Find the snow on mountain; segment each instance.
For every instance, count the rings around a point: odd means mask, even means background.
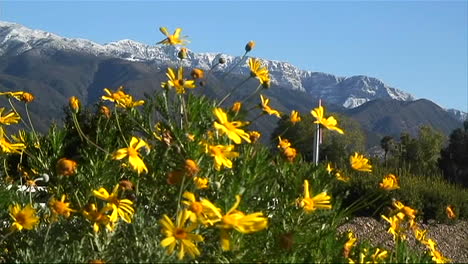
[[[159,65],[172,65],[177,56],[178,48],[170,46],[152,46],[127,39],[114,42],[103,45],[84,39],[65,38],[57,35],[39,30],[30,29],[19,24],[0,21],[0,55],[18,55],[33,49],[46,49],[69,50],[97,56],[105,56],[134,61],[150,62]],[[272,84],[276,85],[283,89],[292,89],[307,92],[322,98],[324,101],[341,105],[347,108],[353,108],[373,99],[382,98],[394,99],[404,101],[410,101],[415,99],[409,94],[388,86],[378,79],[365,76],[339,77],[325,73],[302,70],[288,63],[271,60],[262,60],[268,68],[271,75]],[[242,66],[236,68],[232,73],[248,74],[249,70],[245,62],[239,62],[242,58],[223,54],[205,53],[194,53],[190,51],[188,53],[190,60],[184,60],[184,67],[196,67],[209,70],[218,60],[221,56],[226,60],[226,64],[218,65],[213,71],[225,71],[231,68],[234,64],[238,63]]]
[[[462,122],[468,120],[468,113],[459,110],[453,109],[447,109],[445,110],[453,116],[453,117]]]

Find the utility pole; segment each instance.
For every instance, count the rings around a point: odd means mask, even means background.
[[[320,124],[316,123],[316,128],[313,145],[313,161],[315,165],[318,165],[319,159],[319,146],[321,142],[321,131]],[[321,105],[321,99],[319,99],[319,108]]]

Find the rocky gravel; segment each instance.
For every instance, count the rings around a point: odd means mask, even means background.
[[[436,241],[438,250],[446,257],[450,258],[455,263],[468,263],[468,221],[458,221],[453,224],[444,224],[433,221],[429,221],[428,223],[419,223],[420,227],[428,230],[427,237]],[[388,225],[383,219],[379,221],[370,217],[355,217],[347,223],[338,228],[340,232],[344,232],[351,230],[359,240],[368,240],[375,246],[383,247],[388,249],[393,248],[394,244],[392,235],[387,233]],[[409,236],[409,243],[414,249],[425,250],[425,247],[418,242],[411,236]]]

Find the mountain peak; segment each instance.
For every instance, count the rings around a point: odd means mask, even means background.
[[[164,65],[171,65],[177,55],[179,48],[171,46],[152,46],[128,39],[108,43],[103,45],[84,39],[65,38],[54,34],[39,30],[33,30],[19,24],[0,21],[0,55],[10,54],[15,55],[21,54],[33,49],[45,49],[70,50],[93,55],[110,57],[133,61],[149,62]],[[272,60],[261,60],[270,71],[272,84],[282,89],[296,90],[306,92],[323,99],[328,102],[350,108],[356,107],[368,101],[380,98],[404,101],[410,101],[415,99],[409,94],[385,84],[379,79],[362,75],[347,77],[339,77],[331,74],[307,71],[300,69],[289,63]],[[237,68],[231,73],[245,75],[250,72],[245,62],[241,62],[241,57],[212,53],[197,53],[189,52],[190,60],[184,61],[183,65],[191,68],[195,67],[209,70],[220,55],[226,59],[226,64],[216,66],[215,71],[225,71],[240,61],[240,67]]]

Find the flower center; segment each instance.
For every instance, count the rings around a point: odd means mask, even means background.
[[[176,228],[175,232],[174,233],[174,237],[178,239],[185,239],[187,236],[187,234],[183,228]]]
[[[236,127],[230,122],[227,122],[223,125],[230,131],[235,131]]]
[[[132,157],[136,157],[138,156],[138,152],[132,147],[129,147],[127,151],[128,151],[128,155]]]
[[[183,87],[184,83],[184,80],[180,79],[177,79],[173,81],[174,85],[177,87]]]
[[[197,214],[201,213],[203,211],[203,207],[201,203],[199,202],[192,202],[189,209],[193,212]]]
[[[21,213],[19,213],[15,216],[16,222],[20,224],[20,225],[24,225],[26,222],[26,218],[27,218],[25,214],[20,212]]]
[[[66,204],[60,201],[56,201],[53,206],[54,210],[59,214],[65,214],[67,212],[67,208],[68,208]]]

